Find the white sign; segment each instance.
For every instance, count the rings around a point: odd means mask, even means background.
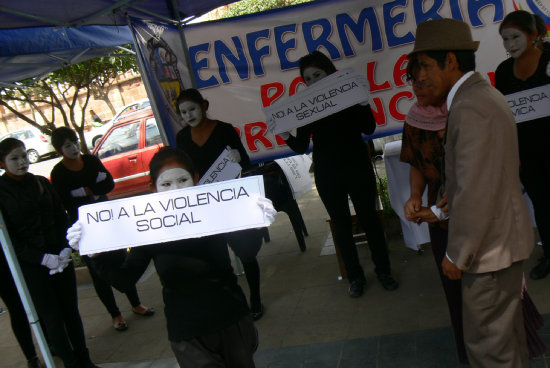
[[[274,161],[280,166],[286,177],[289,183],[293,193],[293,197],[296,199],[300,197],[312,189],[313,186],[309,170],[311,166],[312,162],[308,155],[298,155],[276,160]]]
[[[282,132],[287,132],[310,123],[318,120],[359,103],[370,101],[368,83],[365,77],[362,76],[350,69],[345,69],[336,72],[324,78],[305,89],[288,98],[264,108],[264,112],[267,119],[273,118],[275,125],[274,133],[278,134]]]
[[[204,184],[224,181],[233,179],[237,178],[242,170],[242,168],[239,164],[232,161],[228,158],[229,153],[229,149],[224,149],[220,155],[206,172],[200,179],[198,183],[200,185]]]
[[[550,84],[548,84],[543,86],[537,87],[531,89],[509,94],[505,96],[514,115],[516,123],[534,120],[543,117],[550,116]]]
[[[252,176],[239,179],[169,191],[86,205],[79,208],[79,220],[82,224],[82,234],[80,244],[80,254],[84,255],[131,247],[167,242],[182,239],[193,238],[251,228],[270,226],[264,218],[263,210],[257,205],[257,196],[265,197],[263,176]]]

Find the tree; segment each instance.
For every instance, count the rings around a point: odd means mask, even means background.
[[[222,15],[222,18],[228,18],[248,14],[279,8],[287,6],[299,4],[314,1],[312,0],[243,0],[236,3],[232,4],[228,6],[228,10]]]
[[[100,97],[107,94],[118,74],[132,69],[136,71],[136,61],[134,56],[123,56],[119,57],[104,57],[96,58],[55,71],[41,80],[29,80],[23,81],[16,87],[0,87],[0,104],[19,118],[49,135],[56,128],[56,116],[61,116],[62,124],[75,130],[80,138],[82,151],[88,153],[84,132],[87,106],[94,90]],[[14,102],[18,102],[29,106],[33,113],[32,118],[20,112]],[[37,114],[43,122],[43,126],[34,118]],[[50,111],[46,116],[45,109]]]

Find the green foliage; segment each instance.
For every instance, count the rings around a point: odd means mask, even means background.
[[[383,217],[387,218],[398,216],[397,215],[392,208],[391,205],[388,192],[388,186],[387,177],[385,176],[378,180],[377,184],[377,188],[380,199],[382,203],[383,209]]]
[[[222,18],[227,18],[234,17],[242,15],[255,13],[297,4],[306,3],[314,0],[242,0],[231,5],[227,11],[222,15]]]
[[[83,261],[78,252],[73,252],[72,255],[72,257],[75,269],[77,267],[84,267],[85,265],[84,261]]]

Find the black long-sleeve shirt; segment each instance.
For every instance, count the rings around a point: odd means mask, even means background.
[[[163,295],[169,340],[176,342],[216,332],[236,322],[249,313],[247,302],[234,274],[231,266],[225,237],[218,235],[199,238],[182,240],[166,243],[132,248],[122,266],[119,259],[114,259],[107,254],[100,254],[92,259],[92,264],[98,273],[116,288],[124,292],[134,285],[147,268],[152,259],[163,287]]]
[[[80,206],[106,200],[106,194],[110,192],[114,187],[114,181],[112,176],[96,156],[84,154],[82,157],[84,164],[83,168],[78,171],[69,170],[62,162],[57,163],[52,170],[51,175],[51,180],[54,187],[60,196],[72,222],[75,222],[78,218],[78,209]],[[82,195],[75,195],[70,192],[86,187],[90,188],[94,196]],[[97,181],[97,177],[100,172],[105,173],[106,177],[102,181]]]
[[[310,136],[313,141],[313,160],[316,170],[322,167],[329,169],[352,166],[356,164],[358,160],[368,160],[368,150],[361,134],[371,135],[377,126],[370,106],[355,105],[346,109],[304,126],[297,129],[296,137],[291,135],[286,142],[291,149],[300,154],[306,153],[310,143]]]
[[[218,121],[208,140],[201,147],[193,142],[191,134],[191,127],[187,126],[177,133],[176,142],[177,147],[185,151],[191,158],[200,177],[202,177],[219,156],[226,147],[228,146],[239,151],[241,157],[240,166],[245,170],[249,168],[250,164],[250,159],[234,127],[230,124]]]
[[[36,266],[43,268],[40,264],[45,253],[58,254],[64,248],[69,246],[65,237],[68,226],[68,217],[60,199],[50,182],[46,178],[28,173],[22,180],[15,180],[5,174],[0,177],[0,206],[13,247],[22,266]]]

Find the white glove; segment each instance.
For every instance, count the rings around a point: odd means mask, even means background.
[[[266,124],[268,128],[268,130],[274,134],[273,132],[275,128],[276,125],[275,120],[273,117],[270,117],[266,122]],[[289,132],[282,132],[278,134],[283,140],[287,140],[289,138],[290,134]]]
[[[49,274],[52,275],[57,273],[61,273],[68,265],[72,260],[71,253],[72,255],[72,249],[70,248],[64,248],[60,253],[58,257],[59,263],[59,267],[58,267],[54,269],[50,269]]]
[[[226,149],[230,152],[228,153],[228,157],[232,162],[239,163],[241,160],[241,156],[238,150],[237,149],[233,149],[229,146],[226,146]]]
[[[66,237],[68,241],[71,248],[78,251],[79,249],[79,243],[81,238],[82,232],[82,227],[81,222],[77,221],[67,230],[67,234]]]
[[[290,133],[288,132],[282,132],[278,134],[284,141],[285,139],[285,141],[289,139],[290,135]]]
[[[85,197],[88,195],[83,187],[81,187],[70,191],[72,197]]]
[[[61,264],[60,260],[58,255],[46,253],[43,257],[41,264],[42,265],[52,270],[59,268]]]
[[[277,213],[270,199],[263,197],[259,196],[256,198],[256,202],[262,211],[264,215],[264,219],[266,219],[271,225],[275,220],[275,216]]]
[[[107,174],[104,172],[98,172],[98,174],[96,178],[96,183],[98,183],[106,179],[107,178]]]

